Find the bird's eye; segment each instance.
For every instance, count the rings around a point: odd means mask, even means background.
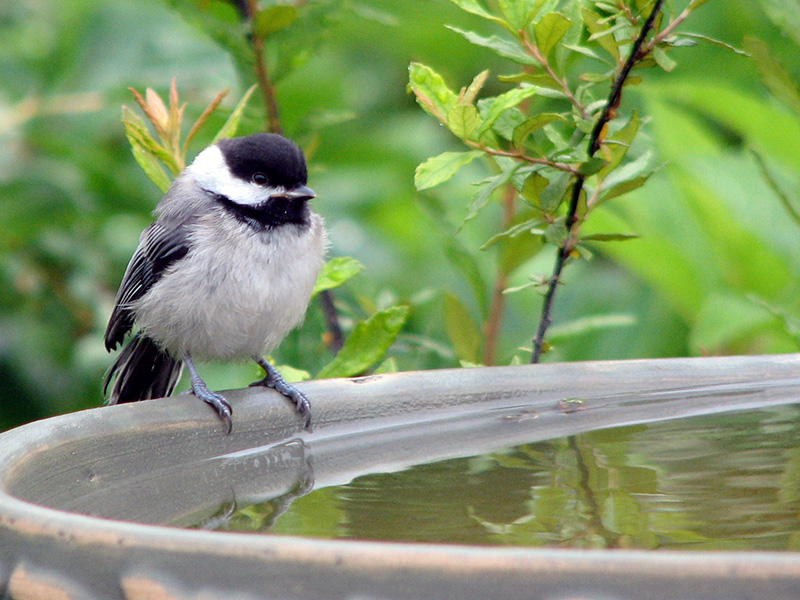
[[[258,172],[252,175],[251,179],[254,184],[259,185],[265,185],[268,180],[267,176],[264,173]]]

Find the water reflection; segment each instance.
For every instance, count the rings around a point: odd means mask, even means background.
[[[749,412],[733,413],[594,431],[564,438],[516,446],[500,452],[421,465],[400,472],[363,475],[344,485],[316,489],[294,500],[287,509],[284,502],[265,502],[245,507],[213,521],[220,530],[271,533],[335,538],[530,546],[781,550],[800,548],[800,425],[797,406],[789,405]]]

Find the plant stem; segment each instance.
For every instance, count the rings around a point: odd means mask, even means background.
[[[560,282],[564,266],[575,246],[580,220],[577,214],[580,199],[586,179],[585,175],[576,173],[566,217],[567,235],[557,254],[553,273],[549,281],[536,334],[533,340],[533,349],[531,363],[538,363],[543,350],[545,334],[552,322],[552,308],[557,288]],[[612,85],[608,99],[591,133],[589,141],[589,157],[593,156],[601,146],[609,122],[613,119],[621,101],[622,91],[633,67],[651,51],[655,42],[643,47],[646,38],[652,29],[665,0],[656,0],[652,10],[633,45],[627,59],[620,69]],[[671,32],[679,22],[686,18],[683,12],[668,28]]]
[[[493,287],[492,296],[487,319],[484,325],[484,341],[483,364],[490,366],[495,364],[500,334],[500,329],[505,309],[505,298],[504,291],[507,287],[508,272],[503,263],[502,252],[498,257],[498,273]],[[512,225],[515,215],[515,205],[516,191],[512,184],[508,183],[505,188],[502,200],[502,230],[504,231]]]
[[[255,29],[255,19],[258,9],[257,0],[246,0],[251,27],[251,40],[254,52],[255,63],[254,67],[255,75],[263,99],[265,111],[265,126],[266,130],[273,133],[282,134],[282,129],[277,101],[275,88],[271,80],[264,55],[264,37],[258,34]]]

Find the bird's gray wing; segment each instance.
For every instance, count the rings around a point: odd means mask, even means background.
[[[145,295],[171,265],[186,256],[190,249],[190,244],[185,221],[167,221],[159,219],[148,227],[141,235],[140,242],[125,272],[117,294],[114,307],[105,334],[105,345],[108,350],[115,349],[134,325],[135,315],[132,309],[133,303]]]

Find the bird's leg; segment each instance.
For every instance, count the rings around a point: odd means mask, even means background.
[[[265,359],[257,356],[253,359],[266,371],[266,376],[262,379],[252,383],[250,386],[265,386],[274,389],[292,401],[295,405],[295,409],[303,418],[305,429],[311,431],[311,409],[309,401],[305,395],[287,382],[273,366]]]
[[[227,425],[227,433],[229,434],[232,429],[232,409],[230,405],[223,396],[211,391],[203,380],[199,375],[191,357],[188,352],[183,354],[183,360],[189,371],[191,384],[191,390],[194,395],[213,407],[217,412],[219,416]]]

